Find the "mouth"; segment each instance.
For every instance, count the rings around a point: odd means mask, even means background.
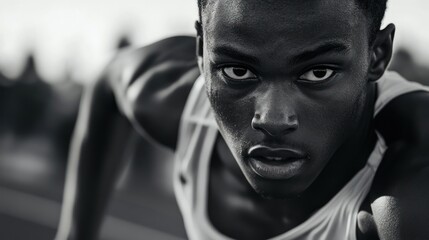
[[[261,145],[257,145],[250,148],[248,152],[249,161],[251,168],[255,173],[261,177],[269,179],[280,180],[289,179],[297,175],[303,171],[304,164],[308,159],[308,155],[301,151],[293,149],[287,148],[274,148],[266,146]]]

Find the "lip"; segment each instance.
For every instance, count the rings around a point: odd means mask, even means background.
[[[262,145],[257,145],[250,148],[248,152],[249,158],[250,156],[249,162],[252,169],[256,174],[263,178],[279,180],[289,179],[297,175],[303,171],[303,167],[305,163],[308,159],[308,155],[301,151],[293,149],[287,148],[270,147]]]

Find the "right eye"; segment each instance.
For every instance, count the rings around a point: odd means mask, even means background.
[[[232,67],[226,67],[222,68],[223,74],[227,77],[233,80],[241,81],[248,80],[253,80],[257,79],[256,75],[251,71],[248,69],[244,67],[240,67],[234,66]]]

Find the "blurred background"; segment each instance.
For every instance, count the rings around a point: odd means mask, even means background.
[[[105,65],[120,48],[135,48],[169,36],[194,34],[194,22],[198,16],[196,0],[47,0],[0,0],[0,238],[8,240],[50,239],[54,237],[59,218],[69,143],[78,111],[78,106],[83,87],[96,79]],[[151,144],[135,134],[129,139],[129,163],[119,180],[101,234],[102,239],[122,240],[135,239],[185,239],[183,224],[173,194],[171,181],[172,153]],[[389,0],[387,13],[383,25],[392,22],[396,24],[395,55],[390,67],[410,80],[429,85],[429,32],[427,28],[429,16],[426,12],[429,8],[428,0]]]

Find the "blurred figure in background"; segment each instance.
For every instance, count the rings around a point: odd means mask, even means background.
[[[64,175],[70,141],[77,115],[82,87],[68,79],[54,83],[49,83],[42,79],[38,73],[34,57],[29,54],[22,72],[18,77],[13,79],[0,75],[0,184],[1,194],[0,203],[2,209],[12,204],[16,212],[32,205],[22,206],[23,202],[19,201],[19,193],[23,193],[49,200],[60,202],[64,179]],[[0,215],[0,221],[4,222],[0,231],[4,239],[25,239],[34,236],[30,231],[24,231],[6,219],[5,215]],[[7,209],[0,214],[10,213],[13,218],[13,211]],[[49,209],[45,209],[47,215],[56,216]],[[42,235],[50,231],[42,231],[38,232]],[[24,225],[24,220],[20,220]]]
[[[19,138],[25,138],[45,135],[57,145],[53,149],[58,150],[58,158],[64,159],[68,151],[68,145],[74,125],[82,87],[67,80],[54,84],[50,84],[41,79],[37,72],[34,57],[30,54],[26,62],[23,73],[16,79],[6,80],[7,84],[0,89],[0,107],[2,115],[0,126],[0,131],[2,136],[13,135]]]
[[[37,72],[34,57],[30,54],[28,58],[23,73],[16,79],[10,79],[3,81],[5,84],[0,85],[0,110],[1,114],[0,125],[0,139],[2,139],[3,146],[8,142],[13,142],[14,144],[2,149],[2,158],[8,156],[5,151],[9,154],[32,151],[19,144],[29,141],[34,141],[34,150],[38,148],[36,144],[48,144],[51,151],[48,155],[56,161],[65,161],[68,154],[68,147],[77,114],[78,106],[82,87],[68,80],[54,84],[50,84],[41,79]]]

